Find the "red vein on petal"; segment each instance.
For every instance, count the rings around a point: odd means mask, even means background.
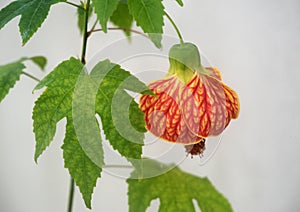
[[[140,99],[140,108],[145,114],[146,128],[156,136],[168,141],[173,142],[187,144],[192,144],[198,142],[203,139],[195,135],[189,130],[184,121],[179,106],[181,88],[183,85],[180,80],[178,80],[175,76],[170,78],[159,80],[149,84],[149,87],[153,92],[156,96],[142,95]]]

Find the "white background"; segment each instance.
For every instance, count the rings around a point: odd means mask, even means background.
[[[299,68],[300,44],[300,0],[228,0],[224,1],[210,0],[185,1],[185,7],[181,8],[172,0],[164,1],[167,10],[175,20],[187,40],[197,44],[215,66],[219,67],[223,74],[224,81],[238,92],[241,104],[240,118],[233,121],[225,132],[220,146],[212,159],[205,165],[200,167],[194,162],[190,160],[182,165],[183,169],[200,176],[208,176],[217,189],[227,197],[236,211],[250,212],[269,211],[276,212],[287,211],[291,212],[300,210],[300,183],[299,102],[299,88],[300,72]],[[69,177],[67,170],[63,168],[62,152],[60,148],[64,134],[64,120],[59,124],[55,138],[50,147],[40,158],[37,166],[33,160],[35,142],[32,127],[31,113],[33,104],[39,93],[31,94],[35,82],[28,78],[22,76],[20,81],[0,105],[0,211],[11,212],[41,212],[66,211]],[[25,56],[46,55],[48,59],[47,73],[61,61],[80,54],[81,39],[76,26],[75,8],[60,3],[52,8],[47,20],[26,46],[22,48],[17,26],[19,18],[14,19],[0,31],[0,64],[5,64]],[[104,173],[95,190],[93,197],[93,211],[127,211],[127,186],[123,179],[116,178]],[[92,38],[88,50],[88,56],[92,55],[104,46],[122,37],[124,33],[113,31],[106,35],[99,33]],[[76,188],[74,212],[88,211],[85,207],[77,188]],[[28,65],[27,71],[41,78],[45,75],[34,66]],[[167,34],[175,35],[174,31],[166,19],[165,30]],[[9,0],[1,0],[0,9],[8,4]],[[157,200],[148,211],[157,211]]]

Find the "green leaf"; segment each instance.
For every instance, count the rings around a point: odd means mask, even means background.
[[[124,2],[120,1],[117,8],[114,12],[110,18],[110,21],[115,25],[121,28],[127,29],[131,29],[133,21],[133,18],[129,11],[128,7],[127,2]],[[130,36],[131,32],[127,30],[123,30],[126,35],[129,36]]]
[[[99,21],[101,25],[102,29],[106,34],[107,30],[107,23],[109,19],[117,8],[119,1],[120,0],[93,0],[93,4],[95,9],[95,14],[96,12]]]
[[[96,123],[96,129],[89,123],[82,123],[82,117],[89,115],[86,119],[96,122],[94,109],[92,115],[87,113],[89,107],[82,108],[81,113],[74,116],[74,101],[81,101],[85,106],[92,95],[89,90],[97,90],[89,77],[84,70],[82,63],[78,59],[72,58],[61,63],[37,85],[35,89],[39,89],[47,85],[46,89],[36,102],[33,110],[34,130],[36,141],[35,161],[37,159],[51,142],[55,134],[57,122],[63,118],[67,117],[66,135],[64,140],[63,151],[65,163],[65,167],[68,168],[71,176],[79,187],[86,205],[89,208],[91,208],[91,196],[96,183],[97,178],[100,177],[101,167],[104,163],[102,146],[99,127]],[[80,139],[82,128],[88,134],[95,135],[95,131],[97,136],[92,139],[88,136],[88,141]],[[78,83],[78,79],[83,79],[82,83]],[[84,85],[83,89],[77,85]]]
[[[47,59],[45,57],[41,56],[37,56],[29,58],[32,62],[33,62],[39,67],[43,70],[45,70],[45,67],[47,63]]]
[[[74,58],[71,59],[63,62],[59,65],[36,86],[35,90],[39,89],[47,85],[47,88],[35,103],[34,109],[33,110],[34,130],[36,141],[35,160],[36,162],[38,158],[46,148],[51,142],[55,134],[57,122],[66,116],[71,115],[72,107],[72,98],[74,89],[77,79],[79,75],[83,69],[82,63],[78,60]]]
[[[120,68],[120,66],[109,62],[110,61],[106,60],[97,64],[92,71],[91,75],[95,80],[98,85],[100,77],[102,80],[98,89],[98,92],[96,100],[96,112],[100,115],[104,132],[112,147],[122,155],[128,158],[141,158],[143,141],[144,137],[143,130],[145,126],[144,120],[144,116],[131,96],[124,91],[125,89],[139,93],[149,90],[147,86],[134,77],[128,72]]]
[[[129,107],[129,117],[131,125],[138,131],[146,134],[147,130],[145,127],[144,114],[139,108],[138,104],[132,99],[132,100]]]
[[[88,75],[81,62],[74,58],[61,63],[36,86],[34,90],[47,87],[35,104],[33,112],[34,128],[36,143],[35,160],[37,161],[38,158],[51,142],[55,134],[57,122],[67,116],[67,129],[63,147],[65,164],[76,183],[79,187],[85,201],[86,206],[90,208],[91,196],[97,179],[100,175],[102,166],[104,162],[100,131],[95,116],[97,112],[100,115],[104,131],[113,148],[119,151],[123,156],[136,158],[140,158],[142,153],[142,145],[144,137],[144,116],[131,96],[127,94],[125,90],[128,90],[140,93],[149,90],[146,86],[128,72],[123,70],[118,65],[111,63],[107,60],[99,63],[93,68],[91,75]]]
[[[95,111],[100,115],[104,131],[113,148],[119,151],[123,156],[137,158],[141,157],[144,134],[144,117],[137,104],[132,102],[133,98],[123,90],[128,90],[139,93],[149,90],[147,86],[134,77],[128,72],[120,68],[120,66],[109,62],[108,60],[99,63],[93,68],[90,78],[87,83],[82,83],[81,87],[86,89],[84,94],[77,93],[78,98],[73,98],[80,103],[72,102],[75,86],[80,76],[83,66],[79,60],[73,58],[62,63],[57,67],[35,87],[35,90],[40,89],[45,86],[48,87],[36,102],[33,113],[34,126],[34,130],[36,137],[36,144],[35,161],[51,142],[55,133],[56,127],[56,123],[63,118],[70,115],[73,112],[72,107],[76,109],[82,101],[86,107],[80,108],[80,112],[91,117],[91,107],[90,102],[96,101]],[[91,80],[97,85],[100,84],[95,94],[96,100],[91,99],[95,88],[89,88],[88,85],[92,85]],[[83,122],[89,127],[91,126],[84,121],[82,121],[79,116],[74,118],[79,118],[79,122]]]
[[[84,24],[85,16],[85,12],[82,8],[86,8],[86,5],[84,5],[84,2],[80,2],[81,8],[77,8],[78,22],[77,21],[79,32],[80,30],[80,34],[83,34],[84,30]],[[91,5],[89,8],[89,18],[90,18],[93,12],[93,8]]]
[[[33,2],[34,1],[28,0],[21,0],[19,1],[15,1],[11,3],[7,6],[6,7],[1,9],[0,12],[0,29],[1,29],[10,21],[17,16],[21,15],[24,11],[26,11],[28,7],[30,7]]]
[[[97,84],[95,84],[91,76],[86,73],[87,72],[82,72],[78,78],[76,84],[74,91],[73,97],[72,108],[72,117],[74,122],[74,126],[76,130],[76,134],[79,140],[80,144],[82,148],[90,159],[100,167],[104,164],[102,143],[100,142],[102,141],[101,137],[98,123],[95,117],[95,105],[98,88]]]
[[[10,21],[21,14],[21,18],[19,23],[19,27],[22,39],[23,45],[25,45],[28,41],[38,29],[45,20],[52,5],[57,3],[67,1],[65,0],[19,0],[11,3],[0,11],[0,30],[4,26]]]
[[[181,0],[176,0],[177,3],[181,6],[183,6],[183,1]]]
[[[93,190],[96,185],[97,180],[102,170],[93,162],[89,158],[82,149],[81,145],[80,145],[74,129],[73,120],[70,118],[67,119],[66,134],[62,148],[65,166],[69,171],[71,176],[74,180],[76,184],[79,188],[84,200],[87,207],[91,209],[91,201]]]
[[[16,62],[15,62],[5,65],[0,66],[0,102],[3,100],[8,93],[10,89],[14,87],[15,83],[20,79],[20,75],[22,74],[22,70],[26,68],[21,62],[23,61],[21,60]]]
[[[192,200],[195,199],[202,212],[209,212],[213,211],[220,212],[229,212],[233,211],[227,199],[217,191],[207,178],[201,178],[182,171],[179,168],[175,168],[168,172],[165,172],[158,176],[152,178],[138,179],[127,179],[128,186],[129,208],[129,212],[140,212],[145,211],[149,207],[152,200],[159,198],[160,201],[159,212],[170,211],[195,211],[195,209]],[[156,172],[160,169],[164,170],[166,165],[153,161],[146,165],[149,165],[143,169],[149,172],[153,171]],[[132,174],[133,178],[138,174],[136,169]]]
[[[130,13],[131,13],[136,21],[138,26],[142,26],[141,27],[145,33],[149,33],[150,38],[159,49],[161,47],[161,43],[164,23],[163,24],[164,8],[161,0],[128,0],[128,5]]]
[[[44,68],[46,63],[46,59],[42,56],[37,56],[30,58],[24,57],[17,61],[4,65],[0,66],[0,102],[3,100],[8,93],[10,89],[14,87],[15,83],[20,79],[20,75],[24,72],[23,71],[26,67],[23,63],[24,61],[29,60],[30,60],[36,64],[41,68],[43,69]]]

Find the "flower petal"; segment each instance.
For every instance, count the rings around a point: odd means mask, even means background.
[[[222,85],[223,85],[224,90],[226,98],[226,106],[228,113],[229,111],[230,118],[234,119],[238,118],[240,107],[239,99],[237,93],[228,86],[223,83]]]
[[[181,103],[181,107],[183,112],[183,116],[188,127],[193,133],[201,137],[213,136],[218,135],[224,130],[229,123],[231,119],[237,117],[239,109],[238,99],[236,94],[234,91],[217,79],[213,77],[206,75],[200,74],[194,76],[192,80],[186,85],[182,92]]]
[[[177,77],[173,76],[168,78],[162,79],[154,82],[148,85],[148,86],[153,92],[156,96],[146,95],[142,95],[140,99],[140,108],[145,114],[146,128],[152,133],[156,136],[168,141],[173,142],[187,144],[191,144],[196,143],[202,140],[202,138],[192,133],[186,125],[179,108],[180,94],[179,96],[181,90],[184,85]]]
[[[220,70],[218,68],[214,67],[205,67],[205,69],[211,72],[209,75],[210,76],[215,78],[221,81],[222,80],[222,76]]]

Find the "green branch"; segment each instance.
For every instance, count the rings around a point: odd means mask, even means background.
[[[88,12],[90,8],[90,0],[87,0],[85,12],[84,29],[83,39],[82,50],[81,61],[84,65],[86,62],[85,58],[86,56],[86,52],[88,36],[89,36],[88,29],[87,30],[88,26],[89,13]]]

